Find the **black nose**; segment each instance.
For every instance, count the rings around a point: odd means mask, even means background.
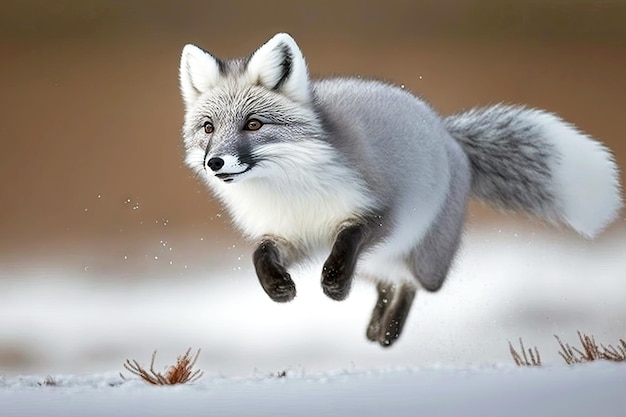
[[[212,171],[216,171],[220,170],[223,166],[225,161],[221,158],[217,157],[212,157],[207,161],[207,165]]]

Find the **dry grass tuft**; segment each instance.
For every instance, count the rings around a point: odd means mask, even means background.
[[[518,353],[509,340],[509,349],[514,361],[517,366],[542,366],[540,355],[537,347],[531,348],[526,350],[523,344],[522,338],[519,338],[520,349],[522,353]]]
[[[588,336],[578,331],[578,335],[581,346],[581,349],[571,346],[567,343],[562,342],[558,336],[555,336],[561,348],[559,354],[565,361],[569,365],[589,362],[597,360],[607,360],[617,362],[621,362],[626,361],[626,342],[621,338],[617,347],[610,345],[606,346],[601,344],[598,346],[593,336]]]
[[[154,363],[157,351],[153,352],[149,371],[143,367],[135,360],[128,360],[124,363],[123,367],[133,374],[138,376],[147,383],[154,385],[167,385],[182,384],[198,380],[204,373],[200,370],[193,370],[194,367],[200,353],[200,348],[193,357],[190,356],[191,348],[189,348],[184,355],[178,357],[175,365],[169,367],[164,374],[154,371]],[[125,379],[121,372],[120,376]]]
[[[618,362],[626,362],[626,342],[624,339],[620,339],[617,348],[613,347],[611,344],[606,347],[602,346],[603,350],[604,359],[606,360]]]
[[[565,361],[568,365],[591,362],[598,360],[606,360],[616,362],[626,362],[626,340],[620,339],[616,347],[609,345],[597,344],[594,337],[586,335],[579,331],[577,332],[580,343],[580,347],[574,347],[564,342],[556,335],[554,335],[560,346],[559,354]],[[520,337],[519,342],[521,354],[515,349],[509,340],[509,349],[514,361],[517,366],[542,366],[541,359],[537,347],[527,349],[524,347],[522,339]]]

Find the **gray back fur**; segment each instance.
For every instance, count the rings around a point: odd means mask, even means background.
[[[449,176],[446,147],[442,142],[449,138],[441,119],[427,104],[410,93],[399,88],[378,81],[353,78],[332,78],[313,82],[314,103],[327,132],[326,138],[348,161],[352,168],[362,176],[382,207],[395,207],[408,192],[424,196],[431,195],[435,189],[445,188]]]

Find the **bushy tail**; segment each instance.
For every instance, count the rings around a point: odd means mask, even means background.
[[[539,110],[515,106],[497,105],[448,116],[445,120],[447,129],[462,145],[468,155],[472,169],[472,194],[482,200],[502,208],[528,212],[548,221],[565,223],[585,237],[594,237],[617,216],[622,204],[620,195],[619,172],[611,153],[605,146],[553,114]]]

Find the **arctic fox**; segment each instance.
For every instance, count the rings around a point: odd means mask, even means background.
[[[222,60],[193,45],[184,46],[180,66],[180,85],[185,108],[183,135],[187,165],[202,178],[227,209],[239,230],[257,244],[252,260],[263,290],[276,302],[290,302],[297,292],[287,269],[321,251],[328,254],[320,275],[323,292],[336,301],[348,297],[353,276],[375,281],[379,293],[366,334],[368,339],[388,347],[398,338],[418,288],[435,292],[442,286],[459,245],[469,195],[496,206],[532,214],[551,223],[563,223],[587,238],[593,237],[618,216],[621,204],[618,170],[609,149],[552,113],[520,106],[496,105],[441,118],[426,102],[403,89],[379,81],[356,78],[310,79],[302,52],[289,34],[278,33],[247,58]]]

